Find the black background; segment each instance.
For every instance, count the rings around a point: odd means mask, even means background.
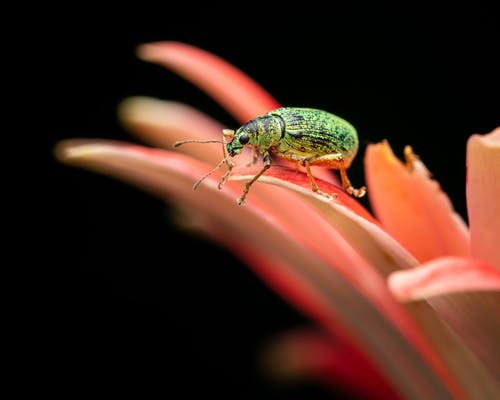
[[[141,95],[184,101],[212,115],[232,128],[237,125],[230,115],[204,93],[168,70],[138,60],[134,54],[137,44],[162,40],[180,40],[216,53],[248,73],[284,105],[309,106],[331,111],[354,123],[361,139],[361,155],[368,143],[388,138],[395,152],[400,155],[405,144],[411,144],[452,199],[457,211],[466,219],[465,190],[465,145],[470,133],[487,133],[499,125],[498,82],[498,21],[489,3],[476,2],[450,7],[395,8],[388,3],[347,7],[332,3],[330,10],[304,5],[273,10],[242,4],[240,9],[184,6],[105,11],[99,8],[44,8],[37,24],[29,25],[30,37],[23,42],[23,51],[28,54],[24,106],[37,112],[36,125],[30,129],[36,153],[43,155],[42,167],[34,166],[30,180],[38,193],[35,210],[43,218],[31,231],[36,243],[36,298],[29,304],[37,334],[27,338],[33,351],[33,370],[48,372],[39,383],[41,390],[69,395],[82,392],[114,394],[159,392],[161,398],[182,390],[182,398],[205,395],[221,398],[320,399],[333,397],[330,392],[311,384],[289,387],[277,386],[260,373],[257,362],[260,347],[275,334],[309,322],[264,285],[231,254],[205,240],[179,231],[167,218],[168,205],[116,180],[59,164],[53,159],[52,148],[59,140],[77,137],[95,137],[135,141],[118,123],[115,110],[119,102],[128,96]],[[352,166],[351,181],[363,182],[361,158]]]

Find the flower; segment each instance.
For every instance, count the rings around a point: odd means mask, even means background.
[[[325,170],[313,169],[321,191],[338,194],[333,201],[313,194],[306,173],[287,164],[272,166],[252,188],[245,207],[236,204],[244,182],[256,172],[251,168],[240,167],[220,191],[218,187],[219,171],[207,177],[195,192],[192,184],[221,160],[220,145],[188,145],[173,149],[174,142],[181,139],[219,139],[223,126],[188,105],[140,97],[126,99],[120,106],[119,113],[125,126],[155,147],[103,140],[67,140],[56,146],[57,157],[64,163],[86,168],[127,181],[175,205],[184,223],[218,241],[247,263],[263,280],[317,324],[317,329],[293,332],[280,338],[268,351],[265,364],[269,371],[284,377],[313,374],[328,384],[343,384],[350,390],[367,398],[494,398],[500,395],[499,297],[500,281],[500,256],[495,244],[500,233],[500,128],[486,135],[471,135],[467,148],[467,191],[469,226],[454,212],[450,201],[409,146],[405,149],[406,164],[401,163],[394,155],[387,141],[368,145],[364,157],[366,184],[374,216],[338,186],[337,180]],[[213,54],[183,43],[160,42],[140,46],[138,54],[142,59],[164,65],[208,92],[242,123],[281,106],[267,92],[236,68]],[[241,165],[245,165],[246,155],[241,156]]]

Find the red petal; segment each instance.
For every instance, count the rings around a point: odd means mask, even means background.
[[[231,113],[242,123],[280,107],[279,103],[259,85],[240,70],[221,58],[209,52],[187,44],[171,41],[142,44],[138,49],[138,56],[144,60],[158,63],[174,71],[205,91]]]
[[[336,196],[332,201],[347,207],[362,217],[375,224],[378,224],[374,217],[358,201],[348,194],[340,187],[316,177],[315,179],[318,187],[322,191]],[[265,172],[263,176],[272,177],[291,184],[299,186],[312,191],[309,179],[306,173],[297,169],[282,165],[275,165]],[[251,179],[260,169],[256,166],[248,167],[235,169],[233,174],[231,180],[244,180]],[[264,178],[260,181],[266,181]]]

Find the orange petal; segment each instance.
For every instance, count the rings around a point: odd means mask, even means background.
[[[412,160],[413,172],[395,157],[387,141],[381,143],[368,145],[365,154],[365,172],[369,198],[375,214],[386,230],[390,234],[401,243],[421,262],[448,255],[465,257],[469,255],[469,236],[467,228],[464,222],[454,210],[448,197],[441,190],[438,183],[428,177],[426,169],[419,160]]]
[[[407,270],[399,271],[393,273],[389,276],[388,283],[390,288],[397,298],[404,301],[413,300],[417,300],[457,292],[469,291],[500,290],[500,271],[481,261],[467,258],[451,257],[442,257],[423,264],[418,267]]]
[[[324,248],[320,253],[313,251],[314,235],[306,241],[299,229],[283,222],[286,216],[270,211],[265,203],[254,197],[247,207],[238,206],[234,200],[241,190],[236,182],[228,182],[223,191],[217,190],[217,179],[211,177],[194,193],[191,182],[207,167],[182,155],[111,142],[87,142],[69,141],[58,146],[59,158],[70,164],[81,166],[125,180],[192,211],[193,216],[238,255],[253,265],[258,273],[274,286],[284,290],[279,291],[302,309],[310,311],[316,320],[329,331],[336,332],[343,326],[404,396],[422,398],[434,398],[449,397],[451,392],[457,398],[462,398],[462,390],[480,397],[490,389],[484,381],[481,367],[461,359],[469,359],[466,349],[457,348],[453,338],[441,329],[441,337],[446,338],[446,347],[433,349],[410,318],[403,306],[387,295],[387,289],[380,277],[370,271],[370,266],[340,237],[336,237],[334,251],[326,259],[335,261],[333,265],[345,264],[340,271],[325,261],[329,250]],[[363,282],[362,276],[352,282],[353,272],[346,274],[347,265],[369,275],[370,279],[363,279],[372,298],[377,297],[376,290],[388,301],[380,308],[355,288]],[[434,351],[450,351],[460,367],[453,379],[448,370],[456,369],[454,365],[443,362]],[[446,359],[446,352],[441,355]]]
[[[279,107],[279,103],[259,85],[240,70],[221,58],[211,53],[196,47],[183,43],[171,41],[144,44],[138,47],[138,55],[142,60],[158,63],[174,71],[205,91],[216,100],[227,110],[232,113],[239,122],[243,123],[257,116],[268,112]]]
[[[490,133],[485,135],[473,135],[469,138],[467,146],[467,202],[471,239],[471,250],[473,256],[482,260],[500,270],[500,141],[500,126]]]

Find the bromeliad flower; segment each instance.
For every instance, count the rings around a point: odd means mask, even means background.
[[[178,140],[201,139],[220,139],[223,126],[188,105],[146,98],[129,98],[120,105],[119,112],[123,123],[142,139],[153,144],[154,148],[103,140],[67,140],[57,146],[57,156],[65,163],[86,168],[124,180],[168,201],[191,227],[205,233],[231,250],[244,261],[269,285],[317,324],[315,329],[293,332],[282,337],[267,353],[266,365],[271,372],[282,376],[315,375],[328,384],[344,385],[354,393],[369,398],[448,399],[491,399],[500,397],[500,253],[497,249],[500,232],[500,127],[487,135],[471,135],[467,147],[467,176],[468,226],[453,210],[451,202],[409,146],[405,150],[405,164],[395,157],[387,141],[368,145],[364,157],[367,190],[374,216],[338,185],[338,181],[324,169],[311,169],[321,192],[336,194],[330,198],[313,193],[307,173],[288,164],[271,166],[253,185],[245,206],[236,205],[243,183],[255,176],[255,169],[244,165],[251,155],[243,154],[227,184],[219,191],[220,170],[208,176],[195,192],[192,184],[214,167],[222,159],[220,145],[205,144],[180,146],[174,153],[173,144]],[[161,42],[139,46],[139,56],[145,60],[159,63],[183,76],[207,92],[242,123],[281,106],[269,94],[240,71],[220,58],[195,47],[175,42]]]

